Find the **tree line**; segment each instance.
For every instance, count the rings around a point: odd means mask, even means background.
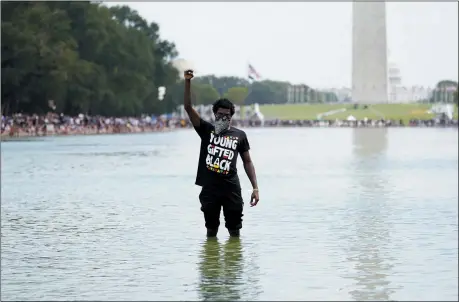
[[[109,115],[134,115],[143,112],[156,112],[163,111],[164,104],[157,101],[157,87],[174,85],[179,77],[177,71],[169,61],[178,55],[174,44],[159,37],[159,26],[155,23],[149,23],[128,7],[107,7],[97,3],[83,2],[9,2],[1,1],[2,57],[2,112],[24,112],[44,113],[51,108],[70,114],[82,113]]]
[[[261,104],[285,104],[288,100],[288,88],[293,85],[289,82],[283,81],[264,80],[253,82],[243,78],[229,76],[217,77],[213,75],[206,75],[193,79],[193,90],[192,95],[194,103],[206,105],[211,104],[219,97],[224,97],[229,99],[237,105],[248,105],[256,103]],[[318,91],[313,89],[303,83],[302,87],[304,92],[304,101],[307,103],[314,103],[337,102],[338,98],[334,93]],[[175,89],[179,95],[183,95],[183,82],[180,81]]]
[[[183,100],[183,83],[173,63],[178,56],[178,52],[173,42],[161,38],[158,24],[146,21],[135,11],[126,6],[109,7],[96,2],[32,2],[1,1],[1,48],[2,76],[1,107],[3,115],[17,112],[30,113],[44,113],[52,110],[69,114],[86,113],[92,115],[121,116],[131,116],[143,114],[159,114],[173,111]],[[210,104],[220,97],[227,97],[236,104],[280,104],[287,103],[289,82],[268,80],[252,82],[245,78],[208,75],[193,79],[193,103],[198,104]],[[317,91],[306,85],[301,85],[305,92],[305,103],[337,102],[337,97],[333,93]],[[158,87],[166,87],[166,93],[163,99],[158,97]]]
[[[182,102],[183,92],[183,84],[177,71],[171,62],[179,55],[174,43],[161,38],[158,24],[146,21],[135,11],[126,6],[107,7],[97,2],[23,2],[1,1],[1,22],[2,44],[1,52],[2,68],[2,113],[22,112],[27,113],[44,113],[51,110],[73,114],[82,113],[121,116],[169,112],[174,110]],[[210,75],[196,78],[193,82],[193,95],[196,104],[210,104],[220,97],[226,96],[237,104],[265,103],[286,103],[288,82],[266,81],[251,83],[246,79],[234,77],[218,77]],[[158,87],[167,87],[164,99],[158,100]]]
[[[457,105],[459,105],[458,98],[458,84],[456,81],[450,80],[443,80],[438,82],[428,101],[431,103],[436,103],[453,102]]]

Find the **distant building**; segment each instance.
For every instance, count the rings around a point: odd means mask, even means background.
[[[300,103],[322,103],[343,102],[349,99],[351,90],[348,88],[340,88],[316,89],[310,88],[303,84],[298,85],[292,85],[288,86],[287,91],[287,103],[291,104]]]
[[[303,84],[298,84],[300,85],[289,85],[287,88],[287,103],[291,104],[300,103],[305,103],[310,101],[310,94],[309,96],[310,91],[309,87]]]
[[[400,70],[394,63],[389,63],[388,72],[388,83],[389,81],[388,90],[388,102],[391,103],[399,103],[400,101],[398,96],[400,91],[402,80]]]
[[[338,100],[338,102],[346,102],[350,101],[352,93],[352,91],[350,88],[346,87],[342,87],[340,88],[331,88],[321,89],[321,91],[325,92],[334,93],[336,96]]]

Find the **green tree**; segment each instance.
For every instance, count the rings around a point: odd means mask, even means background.
[[[50,110],[49,100],[53,100],[57,111],[72,114],[84,113],[119,116],[149,113],[159,114],[171,111],[183,102],[183,82],[179,81],[178,71],[170,63],[179,55],[174,44],[161,38],[158,24],[146,21],[139,13],[127,6],[107,7],[99,3],[86,1],[75,2],[15,2],[1,1],[2,31],[1,59],[2,63],[2,112],[44,113]],[[287,102],[287,89],[291,84],[287,82],[268,80],[251,83],[247,79],[232,76],[220,77],[213,75],[206,75],[193,79],[193,95],[197,104],[211,104],[220,97],[219,91],[238,104],[278,104]],[[158,89],[161,85],[167,88],[164,100],[158,100]],[[326,95],[321,98],[328,102],[333,96]],[[317,98],[306,98],[306,101],[317,101]],[[314,91],[305,84],[305,91]]]
[[[71,25],[64,12],[59,11],[54,12],[43,2],[28,3],[2,2],[2,105],[15,111],[22,110],[38,112],[43,112],[48,106],[48,100],[58,100],[65,97],[66,91],[65,87],[71,79],[71,69],[77,64],[78,58],[75,41],[71,35]]]
[[[437,83],[436,88],[454,87],[456,87],[458,86],[458,82],[451,80],[442,80]]]
[[[192,88],[194,99],[195,97],[194,103],[196,104],[209,105],[214,103],[220,96],[216,89],[212,86],[208,84],[194,84]]]
[[[457,103],[457,96],[458,84],[456,81],[448,80],[442,80],[437,83],[436,87],[433,91],[430,100],[431,103]]]
[[[225,95],[226,99],[227,98],[235,104],[238,105],[244,105],[246,99],[248,95],[248,88],[246,87],[230,87]]]
[[[286,103],[287,101],[287,90],[288,88],[291,84],[287,82],[275,81],[267,80],[262,82],[267,85],[264,87],[269,87],[269,94],[270,92],[271,96],[269,99],[269,103],[278,104]],[[268,93],[268,91],[265,92]]]
[[[111,115],[138,115],[142,113],[162,113],[170,107],[164,103],[173,104],[172,95],[168,95],[162,103],[157,98],[157,88],[164,85],[171,92],[178,79],[178,73],[169,62],[178,55],[173,43],[160,38],[158,25],[145,20],[135,11],[126,6],[109,8],[94,2],[3,2],[1,4],[2,12],[2,111],[45,112],[49,110],[48,101],[54,100],[58,111],[73,114],[81,112],[85,113]]]
[[[201,84],[207,84],[211,85],[218,91],[222,90],[222,94],[224,95],[228,90],[229,89],[233,87],[248,87],[250,83],[249,82],[248,80],[236,77],[217,77],[214,75],[204,75],[206,76],[201,76],[194,79],[194,82]]]

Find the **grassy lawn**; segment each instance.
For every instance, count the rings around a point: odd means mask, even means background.
[[[294,120],[315,119],[318,114],[342,108],[346,108],[346,111],[324,117],[324,119],[346,119],[349,115],[353,115],[356,119],[362,119],[366,117],[370,119],[374,119],[379,118],[379,113],[383,115],[386,119],[392,119],[396,120],[401,119],[405,121],[405,122],[411,119],[430,119],[435,116],[426,112],[432,107],[428,104],[383,104],[373,105],[368,109],[360,109],[354,110],[352,105],[347,104],[337,105],[319,104],[321,105],[288,104],[290,105],[263,105],[259,108],[266,118],[276,118],[286,120]],[[457,118],[458,114],[457,106],[456,105],[454,117]]]
[[[315,119],[318,114],[329,111],[339,109],[344,107],[348,107],[350,105],[315,105],[293,104],[287,105],[261,105],[260,110],[266,118],[275,118],[285,120],[298,120]]]

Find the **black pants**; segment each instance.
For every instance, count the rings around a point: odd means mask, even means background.
[[[230,190],[223,190],[218,188],[208,187],[203,187],[199,197],[201,204],[201,210],[204,214],[205,221],[205,225],[207,229],[217,230],[220,224],[220,215],[222,207],[225,219],[225,227],[229,230],[238,230],[242,228],[243,205],[244,205],[240,189]]]

